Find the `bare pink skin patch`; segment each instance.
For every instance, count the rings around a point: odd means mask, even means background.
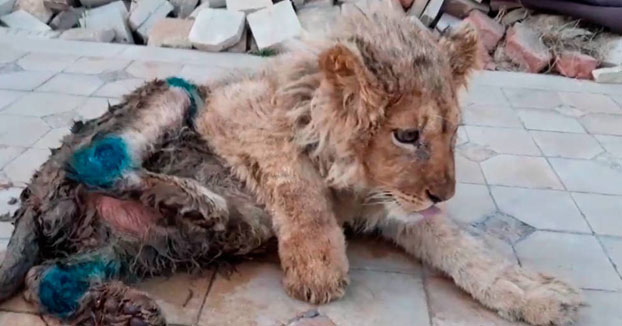
[[[147,233],[150,227],[157,221],[162,218],[161,214],[153,209],[145,206],[137,201],[131,200],[122,200],[107,196],[98,194],[90,194],[88,199],[94,206],[102,219],[106,221],[112,228],[118,231],[140,237],[144,237]]]

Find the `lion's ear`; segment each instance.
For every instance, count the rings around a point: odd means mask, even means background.
[[[343,44],[338,44],[319,54],[319,64],[327,79],[335,86],[342,89],[347,88],[360,88],[366,77],[367,73],[361,57],[357,50],[351,48]]]
[[[469,75],[474,70],[480,68],[478,51],[484,50],[479,43],[477,32],[469,22],[461,25],[459,29],[448,36],[444,37],[440,40],[440,45],[448,54],[454,80],[458,86],[464,86]]]

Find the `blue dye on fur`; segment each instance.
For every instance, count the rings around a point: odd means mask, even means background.
[[[55,265],[45,272],[40,282],[39,293],[39,298],[42,305],[48,313],[64,318],[71,316],[79,306],[81,298],[86,292],[94,281],[104,281],[118,277],[120,270],[120,263],[113,261],[107,261],[97,256],[94,260],[67,265]]]
[[[75,152],[69,163],[68,176],[72,179],[93,187],[108,188],[125,172],[132,167],[132,160],[125,141],[120,136],[107,136],[103,138],[93,141],[90,145],[80,149]]]
[[[197,86],[181,78],[177,77],[170,77],[166,79],[168,87],[175,87],[183,89],[186,92],[190,99],[190,105],[188,117],[189,122],[192,122],[197,112],[199,106],[202,106],[202,99],[198,91]]]

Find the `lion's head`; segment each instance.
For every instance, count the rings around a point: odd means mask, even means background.
[[[342,34],[334,38],[332,44],[324,49],[319,58],[322,83],[320,88],[330,105],[325,105],[322,116],[315,118],[315,128],[319,128],[320,141],[326,143],[325,148],[330,148],[332,164],[329,177],[345,186],[368,190],[396,215],[421,217],[421,212],[453,196],[455,189],[454,148],[460,116],[457,93],[465,85],[468,75],[477,65],[478,38],[474,29],[468,25],[463,26],[450,36],[435,41],[427,31],[423,31],[405,17],[390,10],[377,10],[345,20]]]

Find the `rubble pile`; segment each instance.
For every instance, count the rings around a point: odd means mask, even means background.
[[[324,33],[333,29],[340,16],[355,10],[364,10],[375,2],[387,0],[0,0],[0,33],[38,37],[84,41],[141,44],[164,47],[193,48],[202,51],[271,54],[285,41],[304,33]],[[447,33],[466,21],[476,27],[482,40],[480,55],[485,69],[520,71],[535,73],[555,73],[574,78],[591,79],[601,82],[619,82],[622,63],[622,36],[607,32],[604,28],[585,27],[580,21],[560,16],[541,14],[525,8],[516,0],[393,0],[394,6],[408,15],[415,24],[428,29],[437,36]]]

